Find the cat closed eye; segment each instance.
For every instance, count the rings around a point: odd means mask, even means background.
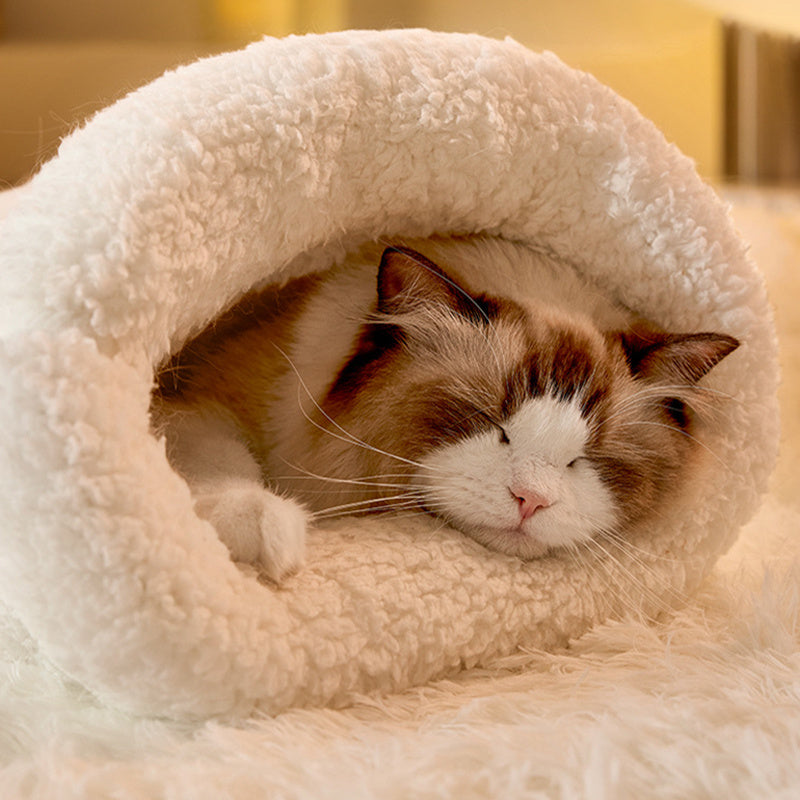
[[[499,442],[502,444],[511,444],[506,430],[493,416],[484,411],[477,412],[498,430],[499,438]]]

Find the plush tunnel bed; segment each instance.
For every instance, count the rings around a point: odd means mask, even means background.
[[[484,780],[507,789],[518,744],[503,759],[486,737],[508,744],[520,734],[541,742],[549,722],[566,736],[567,693],[587,698],[596,730],[581,716],[587,751],[529,755],[520,779],[551,788],[582,785],[567,763],[573,758],[589,781],[591,752],[600,782],[618,780],[602,758],[600,716],[612,711],[595,684],[617,664],[625,720],[648,690],[633,679],[633,637],[654,680],[665,678],[665,629],[677,636],[675,659],[703,660],[682,647],[704,641],[691,605],[661,628],[615,618],[662,611],[666,601],[689,596],[701,583],[757,506],[776,456],[776,335],[760,277],[718,196],[698,179],[690,163],[629,105],[589,77],[508,41],[407,31],[271,40],[170,73],[97,116],[68,140],[12,205],[1,230],[2,292],[2,551],[0,579],[9,662],[30,681],[44,681],[42,705],[27,709],[10,680],[6,708],[14,710],[13,741],[24,745],[48,702],[62,705],[64,730],[86,728],[77,738],[105,753],[111,736],[123,757],[104,779],[86,762],[60,763],[67,773],[88,775],[94,786],[162,787],[156,741],[177,749],[174,764],[190,765],[214,749],[229,754],[237,734],[253,748],[228,774],[266,788],[313,792],[329,778],[349,797],[348,764],[367,796],[390,792],[402,752],[421,769],[423,786],[448,774],[454,789],[462,778],[446,769],[447,756],[484,746],[493,767]],[[558,558],[525,563],[490,552],[425,520],[348,520],[311,535],[308,567],[278,591],[232,562],[208,525],[195,517],[187,487],[165,462],[164,446],[149,433],[147,412],[154,367],[249,288],[332,264],[349,245],[380,236],[480,231],[545,247],[573,264],[611,296],[669,328],[722,330],[742,339],[742,348],[713,373],[711,385],[733,396],[717,468],[708,472],[694,499],[650,531],[637,557],[592,569]],[[30,783],[32,764],[58,745],[44,744],[37,754],[8,768],[6,778],[44,792],[47,776]],[[201,721],[210,716],[244,718],[256,712],[283,715],[236,729]],[[204,773],[212,786],[225,779],[224,763],[211,757]],[[312,740],[322,748],[312,769],[303,770],[303,754]],[[719,659],[705,673],[713,684],[724,670]],[[590,670],[585,690],[573,679],[577,668]],[[769,505],[769,521],[791,513]],[[726,644],[712,630],[707,647]],[[569,652],[562,647],[594,626]],[[185,722],[146,722],[153,715]]]

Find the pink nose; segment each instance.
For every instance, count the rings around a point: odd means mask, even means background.
[[[552,504],[546,497],[532,490],[524,489],[517,487],[509,488],[511,494],[518,503],[520,515],[522,520],[526,520],[532,516],[538,511],[548,507]]]

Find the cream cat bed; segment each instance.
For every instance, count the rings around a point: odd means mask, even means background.
[[[754,511],[775,457],[777,367],[773,328],[761,282],[719,200],[653,126],[614,93],[553,57],[482,37],[402,31],[269,40],[168,74],[108,109],[64,142],[57,158],[45,166],[0,229],[2,410],[0,596],[52,664],[109,704],[138,713],[182,717],[277,712],[292,706],[344,705],[356,693],[389,693],[529,648],[553,648],[607,618],[632,610],[654,613],[694,589]],[[725,409],[726,435],[695,498],[675,507],[632,556],[593,566],[558,557],[526,563],[487,550],[425,518],[349,520],[311,535],[307,568],[277,591],[231,561],[209,525],[195,516],[187,486],[167,465],[163,444],[148,433],[148,402],[154,367],[252,286],[326,266],[357,241],[398,234],[422,236],[437,232],[485,232],[531,243],[570,261],[613,298],[672,329],[725,331],[744,345],[713,372],[709,384],[733,397]]]

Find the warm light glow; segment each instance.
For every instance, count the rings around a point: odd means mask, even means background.
[[[227,39],[247,38],[257,34],[285,35],[292,32],[293,13],[295,4],[294,0],[216,0],[214,19],[215,34],[218,38]]]
[[[283,36],[293,33],[321,32],[340,28],[344,21],[345,0],[212,0],[212,20],[211,25],[213,37],[220,40],[243,40],[256,38],[262,35]]]
[[[717,11],[721,16],[757,27],[777,32],[782,32],[800,36],[800,2],[796,0],[695,0],[700,4]]]

